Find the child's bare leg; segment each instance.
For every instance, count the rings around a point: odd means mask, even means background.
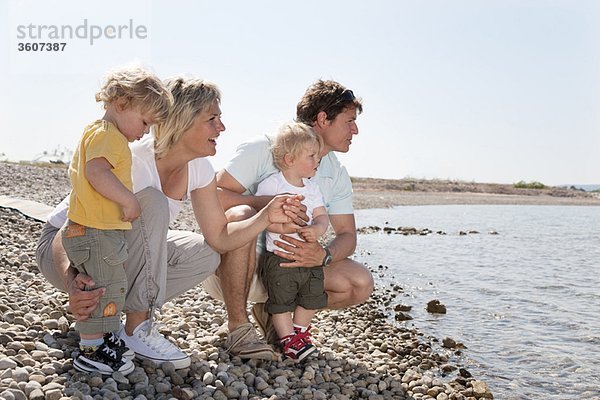
[[[317,310],[309,310],[304,308],[300,306],[296,306],[293,317],[293,324],[302,327],[308,327]]]
[[[294,334],[292,322],[292,317],[291,312],[286,312],[284,313],[272,314],[272,322],[279,337],[280,338],[290,335]]]

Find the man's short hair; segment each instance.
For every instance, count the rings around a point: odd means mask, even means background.
[[[348,108],[356,108],[358,113],[362,113],[362,100],[356,97],[352,91],[339,83],[331,80],[318,80],[311,85],[306,91],[297,106],[296,121],[312,125],[316,120],[319,112],[324,111],[327,115],[327,120],[333,120],[342,112]]]

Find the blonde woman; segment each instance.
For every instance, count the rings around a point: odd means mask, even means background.
[[[131,146],[133,161],[132,174],[133,190],[143,211],[126,235],[130,255],[126,265],[128,288],[125,304],[126,325],[119,335],[138,358],[151,360],[158,364],[170,360],[178,369],[190,366],[190,358],[160,334],[152,323],[153,311],[160,308],[165,301],[175,297],[194,287],[213,273],[220,263],[220,253],[228,252],[229,257],[254,252],[255,237],[271,223],[289,223],[299,208],[298,198],[290,196],[277,196],[262,210],[250,219],[238,222],[228,223],[218,198],[214,170],[206,157],[216,154],[217,138],[226,129],[221,120],[220,93],[216,85],[199,79],[173,78],[165,82],[173,97],[173,104],[165,120],[156,127],[153,133]],[[104,293],[102,288],[91,291],[82,290],[93,283],[90,278],[71,269],[60,245],[58,230],[64,223],[68,203],[64,200],[49,217],[38,244],[38,266],[51,283],[68,292],[73,315],[80,320],[88,317]],[[228,347],[235,349],[240,356],[247,358],[273,358],[274,353],[270,346],[260,342],[251,328],[229,340]],[[169,225],[187,201],[191,202],[194,213],[202,233],[168,230]],[[250,267],[239,263],[241,269]]]

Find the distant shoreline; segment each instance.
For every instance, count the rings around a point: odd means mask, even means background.
[[[520,189],[508,184],[479,183],[456,181],[397,179],[353,178],[354,203],[355,209],[378,208],[386,208],[396,206],[434,205],[492,205],[496,204],[517,205],[559,205],[582,206],[600,206],[600,193],[586,192],[581,190],[558,187],[547,187],[543,189]]]
[[[355,209],[384,208],[399,206],[432,205],[487,205],[491,204],[600,206],[600,193],[557,187],[549,187],[542,189],[520,189],[508,184],[479,183],[443,180],[387,179],[352,177]],[[5,182],[6,188],[13,187],[4,194],[16,196],[22,189],[24,197],[53,206],[69,193],[70,187],[65,164],[51,163],[24,163],[0,162],[0,169],[5,174],[0,181],[17,176],[23,177],[19,182]],[[52,191],[43,191],[32,190],[24,183],[29,182],[51,187]]]
[[[440,192],[406,192],[363,190],[354,190],[354,205],[355,209],[388,208],[398,206],[456,205],[554,205],[577,206],[600,206],[600,197],[555,197],[547,195],[514,195],[487,193],[478,193],[466,192],[462,193]]]

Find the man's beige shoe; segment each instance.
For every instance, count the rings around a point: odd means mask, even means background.
[[[240,325],[228,335],[225,345],[227,351],[244,359],[276,360],[279,358],[279,354],[274,351],[272,347],[260,339],[252,323],[248,322]]]
[[[268,344],[275,346],[279,346],[279,338],[272,322],[272,318],[270,314],[266,312],[265,303],[257,303],[251,308],[252,315],[256,322],[263,336]]]

